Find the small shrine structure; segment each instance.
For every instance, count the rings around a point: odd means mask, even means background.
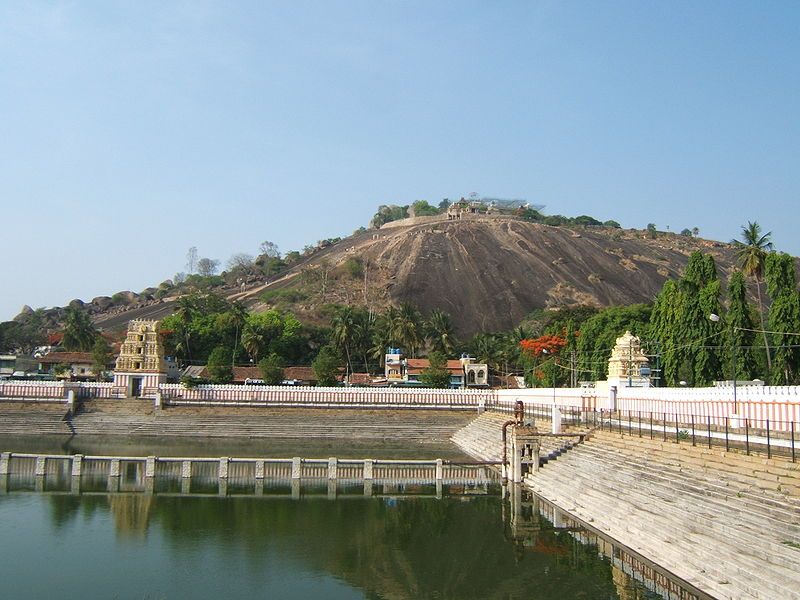
[[[114,385],[126,391],[126,397],[135,397],[148,396],[154,394],[159,385],[166,383],[168,370],[157,327],[159,321],[153,320],[131,320],[128,325],[128,329],[125,341],[121,345],[120,353],[116,361],[114,373]]]
[[[650,387],[650,376],[649,361],[642,351],[640,338],[627,331],[621,337],[617,338],[608,366],[608,385],[618,387]]]

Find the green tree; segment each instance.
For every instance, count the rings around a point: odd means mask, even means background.
[[[323,346],[312,364],[312,368],[317,379],[317,385],[326,387],[335,386],[338,382],[337,378],[340,372],[341,366],[341,359],[336,349],[330,346]]]
[[[657,232],[656,225],[652,223],[648,223],[646,229],[648,233],[648,237],[651,239],[655,239],[657,236]]]
[[[261,360],[258,364],[260,370],[264,381],[267,385],[279,385],[284,379],[284,373],[285,361],[278,355],[274,353]]]
[[[800,365],[800,353],[796,346],[800,339],[800,294],[798,296],[794,260],[790,255],[783,253],[769,253],[765,259],[764,272],[768,293],[771,299],[768,324],[772,339],[772,346],[774,351],[770,373],[770,382],[774,385],[792,385],[797,383]]]
[[[209,356],[207,364],[207,370],[213,383],[220,384],[226,384],[233,381],[233,370],[231,366],[232,354],[229,348],[218,346],[212,350]]]
[[[87,312],[73,306],[66,308],[63,337],[61,345],[68,351],[81,351],[86,352],[91,351],[98,333],[93,325]]]
[[[743,273],[739,271],[735,271],[730,278],[728,286],[728,308],[726,318],[731,347],[728,351],[728,361],[729,367],[727,371],[735,380],[751,380],[755,374],[756,363],[752,347],[754,342],[753,324],[751,316],[751,307],[747,300],[747,291]]]
[[[428,355],[429,362],[429,366],[422,370],[420,374],[420,381],[424,387],[433,388],[448,388],[450,385],[450,373],[447,368],[447,361],[446,356],[438,352],[433,352]]]
[[[764,271],[764,265],[767,255],[774,248],[771,239],[771,232],[763,233],[760,224],[756,222],[748,222],[747,226],[742,226],[742,240],[733,240],[739,264],[745,276],[752,277],[756,284],[759,315],[764,343],[768,370],[772,372],[772,367],[769,343],[766,331],[765,314],[761,290],[761,284]]]
[[[92,348],[93,370],[95,374],[97,381],[101,381],[104,373],[108,368],[111,358],[110,349],[107,343],[103,337],[98,335]]]
[[[434,216],[440,214],[440,210],[438,208],[431,205],[425,200],[416,200],[412,205],[414,212],[415,216],[419,217],[424,216]]]

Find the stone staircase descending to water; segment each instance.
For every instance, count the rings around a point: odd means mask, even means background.
[[[502,424],[513,417],[509,413],[492,412],[484,413],[456,432],[450,438],[462,451],[475,458],[482,461],[498,462],[502,461]],[[543,437],[541,440],[540,459],[542,465],[557,458],[576,444],[576,438]],[[539,421],[537,425],[544,433],[550,429],[550,422]]]
[[[607,432],[594,432],[591,438],[537,473],[526,475],[525,483],[542,496],[717,598],[751,598],[781,600],[800,599],[800,463],[728,453],[682,444],[629,437]]]
[[[35,435],[50,434],[71,435],[70,423],[64,419],[67,410],[65,404],[47,403],[37,404],[32,411],[30,403],[17,403],[3,402],[0,406],[0,435]]]
[[[420,442],[446,442],[454,432],[465,424],[472,415],[461,412],[440,411],[378,410],[293,409],[237,408],[198,409],[170,408],[160,411],[154,411],[152,402],[128,400],[123,402],[112,400],[95,400],[84,404],[72,421],[77,435],[126,435],[166,437],[251,438],[295,438],[299,437]]]

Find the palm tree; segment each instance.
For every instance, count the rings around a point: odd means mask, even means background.
[[[241,343],[252,359],[254,363],[258,363],[259,359],[268,343],[268,334],[261,328],[245,326],[244,330],[242,334]]]
[[[64,324],[64,332],[62,342],[63,347],[67,350],[82,351],[91,351],[98,334],[87,313],[83,310],[71,306],[67,308]]]
[[[735,246],[738,260],[743,273],[754,278],[756,284],[761,326],[765,347],[768,371],[772,372],[770,352],[764,318],[764,311],[761,290],[761,282],[763,274],[765,260],[768,252],[772,251],[771,232],[762,233],[760,225],[756,222],[748,222],[747,226],[742,226],[742,240],[732,240],[733,245]]]
[[[425,334],[429,341],[432,350],[448,356],[452,354],[454,347],[454,337],[452,323],[449,315],[438,309],[434,309],[424,324]]]
[[[420,323],[421,317],[418,311],[410,304],[404,303],[401,306],[394,324],[394,331],[398,339],[409,353],[412,358],[416,357],[417,352],[422,340]]]
[[[175,313],[179,321],[183,336],[183,341],[176,346],[176,353],[180,352],[187,361],[191,359],[190,344],[190,332],[191,326],[196,310],[194,301],[191,296],[182,296],[177,302],[177,306]]]
[[[235,335],[232,356],[232,366],[235,366],[236,355],[239,343],[239,333],[245,325],[246,323],[248,313],[246,308],[243,303],[237,300],[233,302],[229,311],[231,323],[235,326]]]
[[[345,351],[348,373],[353,373],[350,351],[353,343],[356,327],[356,315],[354,309],[349,306],[345,306],[338,308],[331,321],[331,339],[337,348]]]

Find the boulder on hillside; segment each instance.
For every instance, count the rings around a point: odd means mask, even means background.
[[[18,322],[24,322],[28,317],[34,313],[34,310],[28,305],[24,305],[20,311],[18,315],[13,318],[13,321]]]
[[[101,311],[104,311],[111,307],[114,304],[110,296],[99,296],[94,298],[93,298],[90,304],[97,309]]]

